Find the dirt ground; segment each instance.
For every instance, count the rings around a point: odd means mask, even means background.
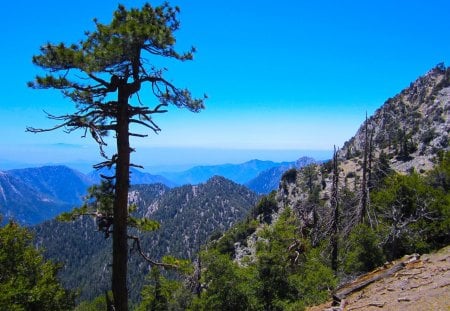
[[[332,307],[331,302],[307,309],[308,311],[337,310],[342,311],[359,310],[370,311],[375,310],[428,311],[450,311],[450,245],[435,253],[429,254],[418,257],[405,257],[391,264],[390,268],[402,262],[406,264],[398,271],[388,276],[382,278],[370,284],[363,288],[346,295],[341,302],[340,306]],[[349,288],[360,282],[386,273],[389,267],[381,268],[362,277],[341,289],[338,290],[337,293],[345,291],[345,287]]]

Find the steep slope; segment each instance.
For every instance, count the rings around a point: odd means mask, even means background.
[[[66,166],[43,166],[45,167],[8,170],[8,173],[29,185],[41,193],[57,199],[58,200],[70,204],[81,204],[82,198],[86,193],[87,188],[92,185],[92,181],[87,177],[85,175]]]
[[[339,163],[339,187],[344,190],[342,195],[349,195],[349,191],[360,191],[361,187],[364,161],[363,157],[365,146],[367,127],[367,162],[367,168],[370,172],[368,188],[374,187],[380,178],[384,177],[388,170],[404,173],[413,170],[417,172],[424,172],[429,170],[435,165],[437,152],[449,150],[450,114],[450,70],[439,64],[425,75],[419,78],[407,88],[391,99],[387,100],[359,129],[354,137],[347,141],[338,153]],[[331,162],[322,165],[310,166],[300,170],[292,171],[282,179],[277,196],[280,207],[289,206],[297,210],[303,221],[306,228],[312,228],[317,231],[317,239],[330,230],[327,224],[331,222],[330,200],[332,191],[332,181]],[[349,197],[344,199],[347,205],[344,212],[343,222],[350,222],[350,215],[356,213],[355,209],[358,205],[362,195],[358,192],[356,197]]]
[[[316,162],[313,158],[307,157],[300,157],[297,161],[293,162],[284,162],[277,166],[268,169],[262,172],[257,176],[246,183],[245,185],[249,188],[257,193],[263,194],[267,194],[274,190],[277,190],[283,173],[292,168],[296,168],[299,169],[305,166]]]
[[[372,137],[371,148],[368,148],[367,165],[367,191],[374,190],[389,172],[399,172],[403,174],[413,169],[417,172],[423,173],[430,170],[437,162],[438,155],[449,149],[450,113],[450,70],[439,64],[438,66],[412,83],[410,87],[386,102],[374,115],[367,120],[367,142]],[[277,208],[272,208],[271,217],[263,216],[273,223],[287,206],[295,211],[300,223],[299,231],[310,240],[313,246],[319,245],[321,241],[328,239],[332,236],[332,224],[334,220],[332,200],[332,161],[321,164],[312,164],[300,169],[290,169],[283,174],[276,196]],[[362,203],[362,188],[366,127],[364,123],[354,137],[350,139],[338,153],[338,203],[339,231],[345,239],[358,221],[357,219]],[[239,245],[234,254],[254,254],[253,246],[256,240],[256,232],[247,237],[247,243],[250,247]],[[381,214],[377,217],[395,217]],[[393,213],[397,211],[386,211]]]
[[[53,217],[59,213],[71,207],[67,204],[47,194],[41,193],[29,184],[7,172],[0,172],[0,213],[3,217],[3,222],[13,219],[21,224],[26,225],[35,224]]]
[[[345,160],[360,158],[364,150],[365,130],[367,125],[368,136],[372,141],[372,148],[378,153],[383,152],[388,155],[392,167],[398,171],[405,172],[413,168],[417,171],[430,169],[433,165],[432,159],[438,150],[449,149],[450,115],[450,69],[440,64],[418,79],[396,96],[387,100],[382,107],[361,126],[354,137],[345,143],[339,153],[340,159]]]
[[[222,177],[214,177],[205,183],[193,186],[189,185],[172,189],[160,184],[133,186],[129,194],[129,200],[138,206],[137,214],[144,215],[161,223],[161,228],[154,232],[141,234],[141,242],[143,250],[150,256],[154,258],[161,258],[165,253],[184,258],[193,258],[199,248],[213,232],[224,231],[245,216],[257,200],[258,196],[246,188]],[[36,227],[36,240],[38,245],[46,250],[47,257],[66,264],[61,273],[61,277],[65,285],[72,288],[80,287],[82,299],[97,297],[109,288],[110,276],[109,264],[111,259],[110,240],[105,241],[100,233],[94,232],[96,228],[95,223],[92,219],[87,218],[69,223],[62,223],[51,220]],[[130,290],[134,299],[139,295],[144,279],[143,274],[147,273],[149,268],[147,263],[142,260],[137,253],[130,252]]]

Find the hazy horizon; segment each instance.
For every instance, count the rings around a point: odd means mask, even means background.
[[[450,8],[450,2],[442,0],[418,1],[395,1],[383,0],[375,2],[335,1],[199,1],[173,0],[170,4],[180,6],[180,30],[175,33],[178,49],[184,51],[194,45],[197,49],[192,62],[176,62],[151,57],[148,64],[168,68],[166,78],[178,86],[189,88],[196,98],[208,94],[205,110],[197,114],[170,106],[167,114],[155,115],[153,119],[162,129],[159,135],[140,129],[139,133],[150,134],[146,139],[132,139],[132,146],[138,150],[132,155],[137,163],[153,168],[229,162],[243,162],[255,158],[277,161],[292,161],[302,156],[301,150],[330,150],[351,138],[364,120],[366,113],[370,116],[389,98],[394,96],[441,61],[450,63],[450,45],[446,13]],[[56,125],[54,120],[47,120],[43,110],[56,116],[74,112],[76,106],[59,92],[52,90],[32,90],[26,84],[43,71],[32,64],[32,56],[38,54],[40,46],[48,42],[69,44],[83,39],[85,30],[93,30],[95,16],[102,23],[109,23],[119,1],[79,1],[69,8],[64,1],[45,0],[36,2],[5,2],[3,8],[6,13],[0,21],[4,34],[5,48],[0,50],[3,90],[0,108],[0,124],[4,134],[0,142],[0,159],[5,163],[64,163],[93,164],[102,161],[90,137],[82,140],[83,132],[77,131],[69,135],[60,130],[35,135],[25,132],[26,127],[48,128]],[[153,107],[157,104],[148,87],[143,87],[139,97],[144,104]],[[140,7],[147,1],[125,0],[119,2],[128,7]],[[113,137],[106,140],[113,147]],[[153,6],[163,1],[152,1]]]
[[[132,161],[136,164],[144,166],[143,171],[154,174],[165,172],[171,172],[182,171],[197,166],[203,166],[227,164],[240,164],[255,159],[264,161],[283,162],[290,162],[295,161],[302,157],[307,156],[319,161],[330,159],[332,154],[332,150],[275,150],[227,149],[195,148],[157,148],[151,149],[149,148],[141,149],[132,154]],[[5,170],[35,167],[51,165],[64,165],[77,170],[83,173],[87,173],[93,171],[93,165],[103,160],[94,147],[88,148],[84,146],[48,146],[40,148],[31,159],[27,154],[16,154],[12,157],[5,157],[5,152],[0,157],[0,171]],[[57,160],[49,160],[48,152],[52,154],[52,158]]]

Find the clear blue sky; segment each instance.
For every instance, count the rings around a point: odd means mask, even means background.
[[[170,3],[180,7],[181,28],[177,35],[179,49],[195,46],[198,51],[193,62],[169,64],[168,77],[177,85],[190,88],[194,94],[201,96],[205,93],[209,96],[205,110],[198,114],[173,109],[155,119],[162,129],[161,134],[133,143],[138,148],[135,160],[146,166],[204,164],[244,161],[256,157],[274,160],[293,160],[301,156],[302,150],[331,150],[334,145],[340,146],[356,132],[366,113],[371,114],[388,98],[394,96],[411,82],[440,62],[450,63],[450,27],[448,22],[449,0],[316,1],[290,0],[266,1],[220,1],[178,0]],[[3,15],[0,23],[3,37],[0,51],[1,73],[0,126],[3,133],[0,143],[0,170],[8,161],[34,164],[51,163],[98,162],[100,158],[91,140],[80,138],[81,133],[65,134],[61,131],[35,135],[25,132],[25,126],[46,127],[53,125],[43,114],[43,109],[56,115],[74,111],[74,105],[56,92],[28,89],[25,84],[39,72],[30,60],[44,42],[75,42],[83,38],[83,31],[93,29],[92,19],[96,17],[103,23],[109,22],[118,1],[16,1],[2,3]],[[145,1],[121,1],[126,7],[140,7]],[[146,102],[153,105],[154,99],[148,96]]]

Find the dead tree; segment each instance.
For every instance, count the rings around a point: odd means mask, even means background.
[[[332,250],[331,263],[332,269],[336,272],[338,268],[338,249],[339,227],[339,200],[338,196],[339,178],[338,164],[337,153],[336,147],[334,147],[333,160],[333,171],[331,201],[332,216],[331,235],[331,242]]]

